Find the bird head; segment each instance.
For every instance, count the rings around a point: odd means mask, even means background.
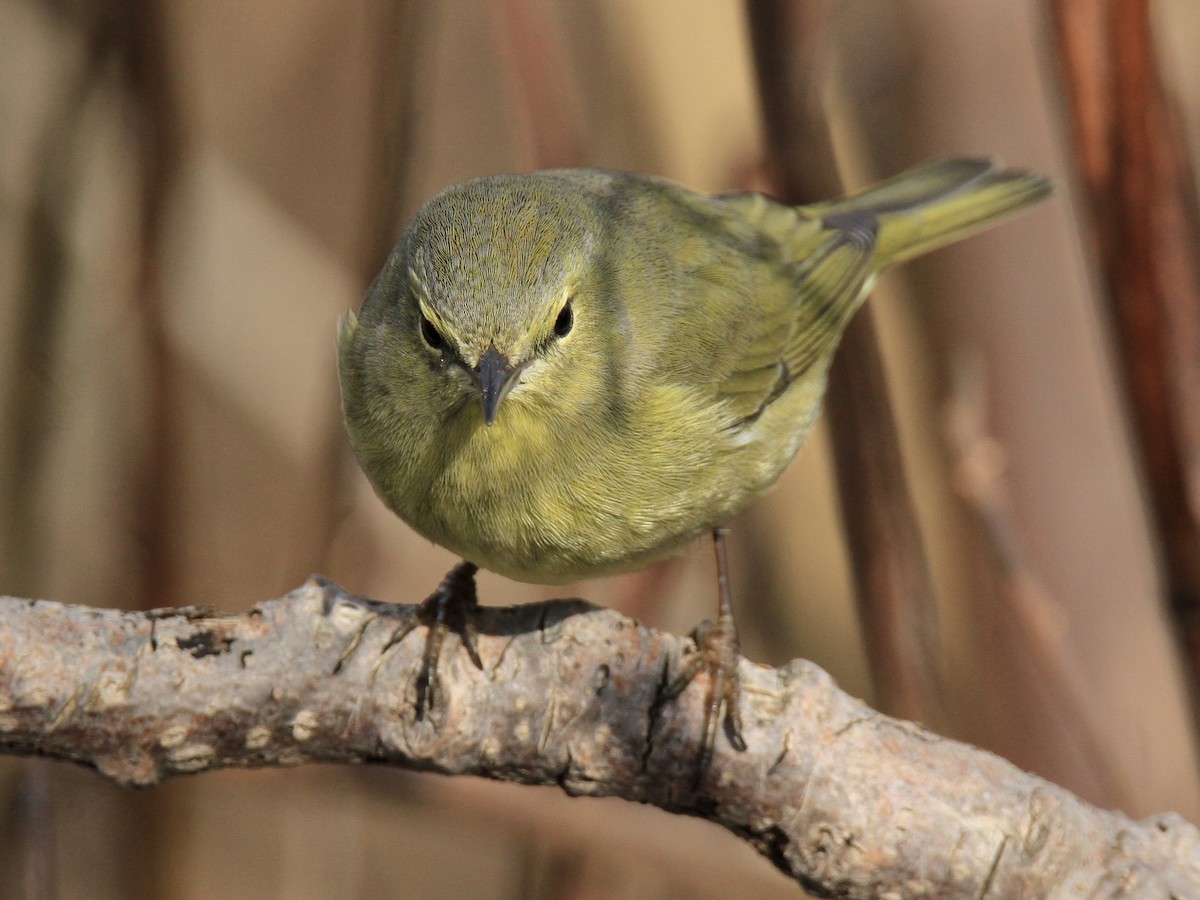
[[[459,184],[431,200],[408,228],[401,263],[408,286],[408,327],[435,370],[477,396],[484,423],[490,427],[501,418],[502,405],[512,392],[539,382],[544,395],[558,375],[569,379],[583,357],[575,345],[593,310],[598,254],[596,215],[585,197],[550,178],[535,176],[495,176]]]

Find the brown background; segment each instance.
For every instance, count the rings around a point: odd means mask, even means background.
[[[356,304],[406,217],[438,188],[474,175],[569,163],[653,171],[710,192],[761,184],[761,129],[743,11],[733,0],[471,0],[391,4],[378,0],[173,0],[164,4],[0,1],[0,592],[87,604],[144,607],[199,603],[240,610],[320,571],[361,594],[414,603],[454,561],[386,513],[353,463],[340,425],[333,348],[337,315]],[[856,182],[938,155],[985,154],[1051,174],[1061,188],[1053,201],[1017,221],[888,277],[874,298],[910,476],[938,589],[948,682],[946,732],[988,747],[1100,804],[1141,816],[1167,808],[1200,817],[1200,788],[1190,707],[1163,603],[1161,574],[1104,313],[1076,225],[1079,207],[1048,24],[1035,3],[853,0],[836,5],[828,96],[841,155]],[[797,891],[750,850],[714,826],[615,801],[571,800],[551,791],[382,771],[327,768],[213,774],[132,796],[67,766],[0,760],[0,896],[19,896],[42,850],[62,897],[794,897]],[[770,663],[804,655],[829,669],[848,691],[870,697],[870,679],[848,578],[822,429],[773,492],[732,526],[736,602],[747,656]],[[1031,612],[1006,609],[981,562],[980,536],[955,489],[946,411],[980,388],[980,423],[1002,452],[1006,515],[1040,599]],[[484,603],[578,594],[680,632],[711,612],[714,591],[708,546],[648,572],[553,591],[482,577]],[[1155,5],[1169,83],[1179,90],[1194,135],[1200,93],[1189,54],[1200,40],[1200,7],[1180,0]],[[1050,687],[1029,641],[1050,647],[1079,693]]]

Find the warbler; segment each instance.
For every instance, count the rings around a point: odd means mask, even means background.
[[[705,196],[658,177],[595,169],[567,169],[479,178],[445,189],[418,210],[367,295],[359,315],[346,314],[339,338],[339,363],[345,419],[355,455],[382,500],[418,532],[466,560],[427,602],[419,620],[443,629],[448,614],[478,664],[471,625],[476,565],[525,582],[560,583],[644,567],[709,532],[718,535],[718,566],[724,570],[720,526],[772,487],[810,432],[821,408],[829,365],[846,324],[884,269],[968,235],[1048,195],[1050,183],[1039,174],[1002,170],[986,159],[951,159],[931,163],[838,201],[793,208],[758,194]],[[670,692],[677,695],[701,670],[710,674],[704,745],[711,749],[722,705],[733,746],[744,748],[737,708],[737,645],[727,588],[721,588],[717,622],[698,634],[698,653],[683,667]],[[431,700],[441,633],[433,646],[418,694],[418,711]],[[399,640],[419,623],[413,618],[396,635]]]

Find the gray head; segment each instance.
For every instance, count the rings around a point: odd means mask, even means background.
[[[403,262],[419,315],[422,339],[434,351],[446,353],[472,376],[480,388],[486,422],[491,425],[501,401],[520,376],[520,372],[555,342],[566,337],[574,327],[573,298],[593,266],[599,249],[597,195],[572,181],[565,172],[487,177],[459,184],[434,197],[419,212],[405,233]]]

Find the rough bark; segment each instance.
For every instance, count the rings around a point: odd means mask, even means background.
[[[422,721],[414,715],[415,681],[424,648],[423,629],[384,650],[406,608],[359,598],[320,578],[237,617],[192,609],[127,612],[0,597],[0,752],[47,756],[87,765],[124,786],[149,787],[169,777],[227,767],[280,766],[314,762],[371,763],[561,787],[572,795],[615,795],[715,821],[746,840],[809,890],[824,897],[1200,896],[1200,833],[1170,813],[1141,823],[1096,808],[992,755],[880,714],[838,690],[826,672],[802,660],[778,669],[742,662],[743,712],[749,751],[737,754],[722,740],[710,770],[696,780],[703,686],[693,686],[678,703],[661,703],[662,690],[691,644],[576,599],[481,610],[479,647],[485,668],[476,670],[453,638],[443,648],[437,707]]]

